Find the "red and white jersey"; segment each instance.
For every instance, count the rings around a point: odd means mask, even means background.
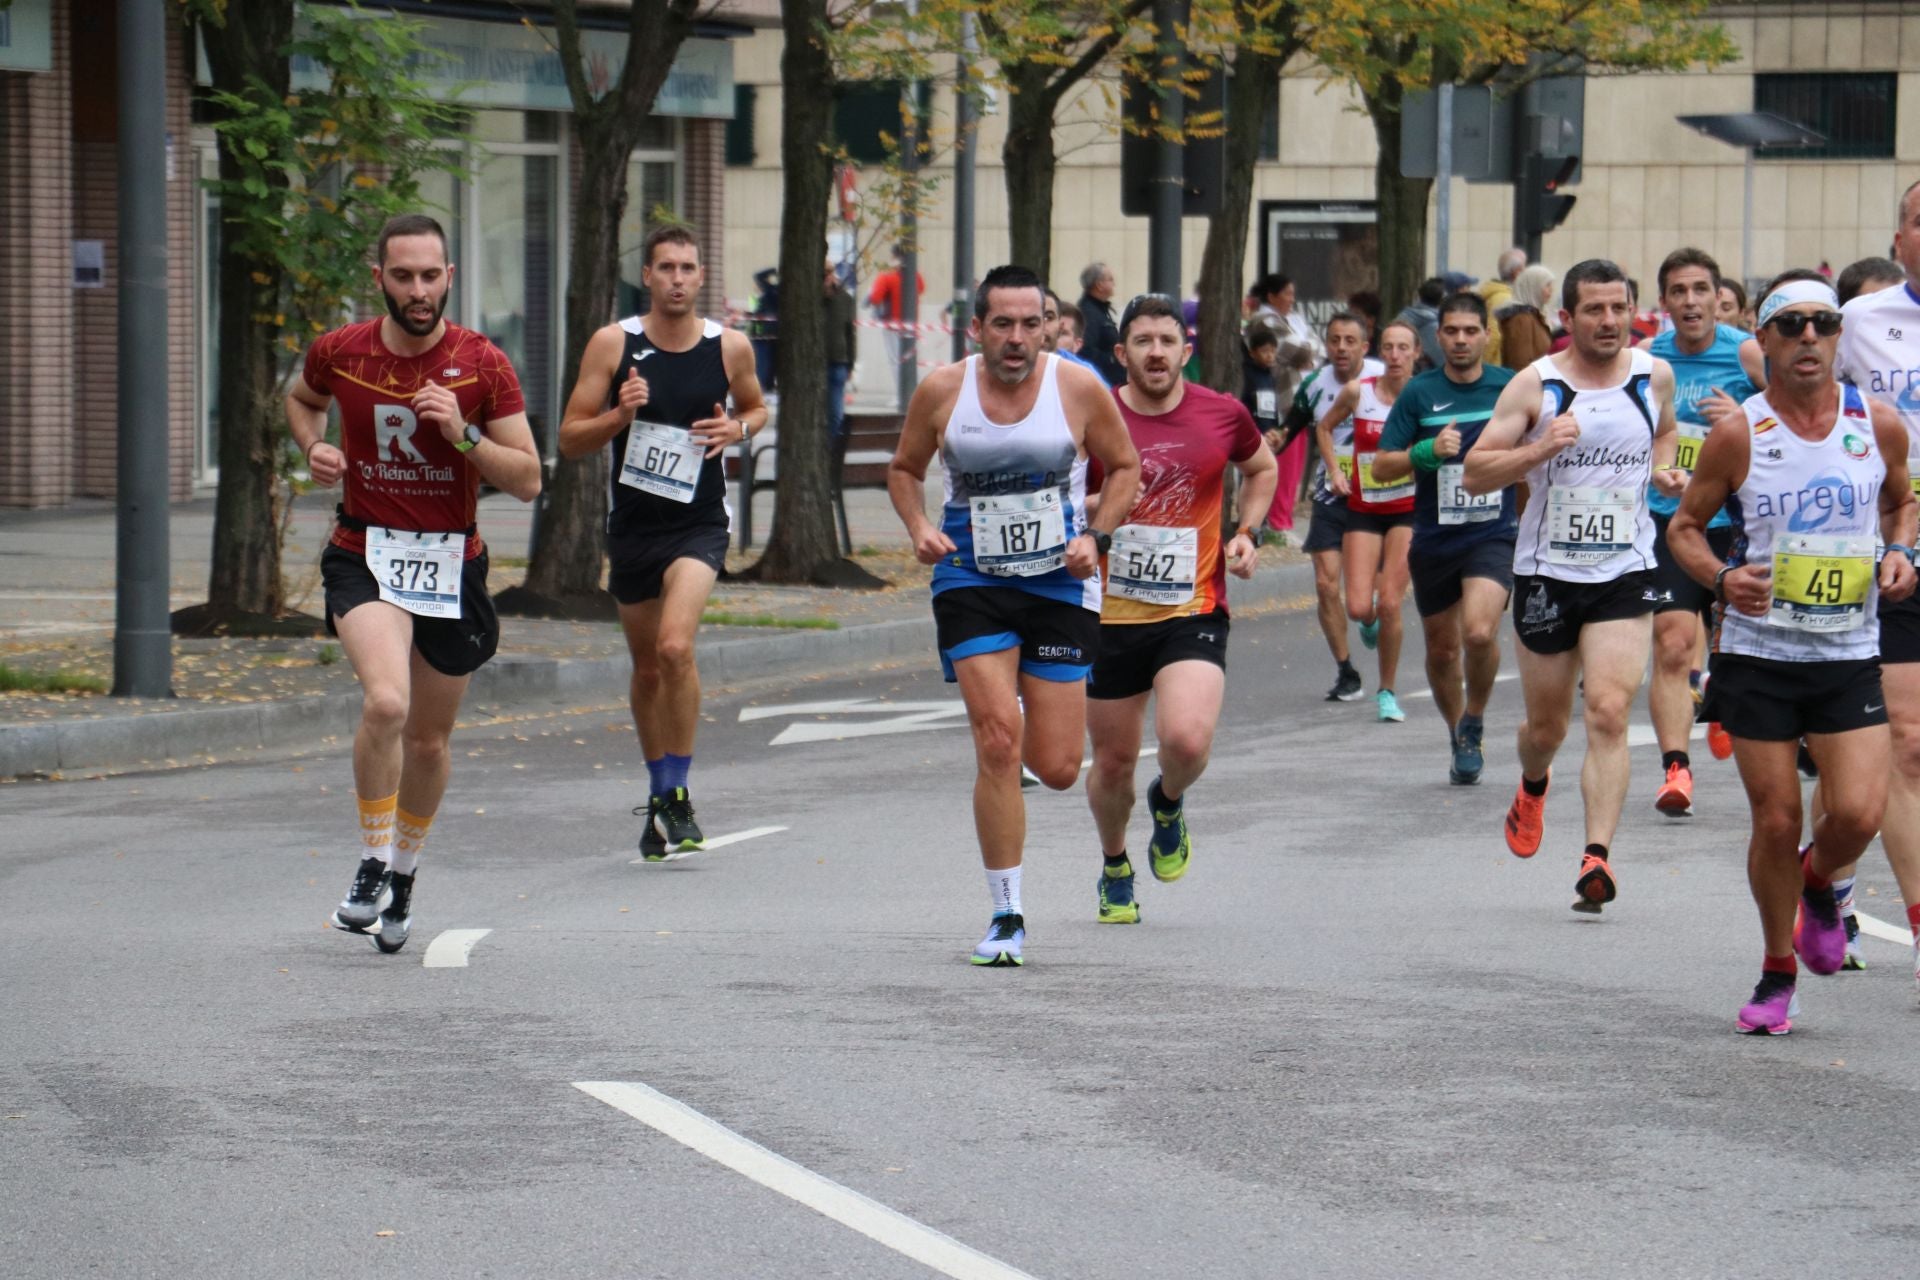
[[[1388,482],[1377,481],[1373,476],[1372,467],[1391,406],[1391,401],[1382,401],[1376,392],[1379,378],[1375,376],[1359,379],[1359,395],[1353,415],[1353,456],[1349,475],[1350,487],[1348,502],[1352,510],[1383,515],[1411,513],[1415,502],[1416,482],[1412,473],[1401,479]]]

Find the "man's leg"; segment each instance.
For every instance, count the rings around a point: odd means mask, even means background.
[[[1376,582],[1380,572],[1383,537],[1377,533],[1349,528],[1343,536],[1341,559],[1344,567],[1346,609],[1347,617],[1365,628],[1377,624],[1378,616],[1375,596]]]
[[[1203,773],[1207,765],[1224,697],[1225,671],[1216,664],[1203,660],[1184,660],[1171,663],[1156,673],[1154,686],[1157,752],[1161,775],[1160,790],[1167,800],[1178,802]]]
[[[1543,837],[1543,809],[1553,760],[1569,729],[1574,694],[1581,670],[1578,649],[1545,655],[1527,647],[1523,640],[1517,651],[1525,714],[1518,731],[1516,744],[1521,770],[1521,782],[1504,822],[1508,847],[1516,856],[1531,857],[1537,852]]]
[[[642,854],[663,861],[669,853],[698,851],[704,842],[688,792],[701,692],[693,645],[702,613],[718,572],[703,561],[684,556],[671,562],[663,574],[661,594],[654,599],[619,607],[633,666],[629,700],[649,775],[648,824],[642,840]]]
[[[1629,712],[1646,667],[1651,639],[1651,619],[1642,617],[1590,622],[1582,629],[1578,649],[1583,682],[1584,720],[1587,733],[1587,750],[1582,772],[1582,789],[1586,810],[1586,834],[1589,852],[1604,857],[1615,833],[1629,785],[1630,765],[1627,734]]]
[[[1797,969],[1794,953],[1794,925],[1804,881],[1798,850],[1802,817],[1795,743],[1734,738],[1734,757],[1748,796],[1752,817],[1747,866],[1750,891],[1758,910],[1763,936],[1762,974],[1750,1002],[1741,1009],[1736,1028],[1742,1031],[1781,1034],[1790,1029],[1789,1015]]]
[[[383,601],[371,600],[334,617],[335,630],[362,686],[363,706],[354,741],[353,764],[359,838],[356,878],[332,918],[337,927],[364,932],[372,927],[379,915],[379,900],[393,855],[393,839],[402,770],[402,734],[408,719],[413,618],[402,609]]]
[[[977,837],[983,863],[990,872],[1020,867],[1025,833],[1025,812],[1019,784],[1024,730],[1019,696],[1018,649],[1010,649],[964,658],[952,664],[967,711],[975,748],[977,771],[973,803]]]
[[[1347,636],[1348,618],[1341,591],[1342,553],[1338,548],[1313,552],[1311,556],[1314,572],[1318,620],[1330,652],[1343,667],[1351,659]]]
[[[1409,586],[1408,554],[1412,535],[1411,524],[1403,524],[1390,529],[1383,540],[1379,573],[1376,583],[1377,599],[1377,617],[1380,625],[1379,644],[1380,683],[1383,690],[1392,690],[1396,684],[1398,663],[1404,635],[1403,602]]]
[[[411,896],[419,858],[444,794],[450,770],[450,739],[470,675],[451,676],[436,670],[416,649],[411,662],[412,693],[402,738],[402,771],[399,783],[393,848],[390,860],[390,901],[381,914],[381,928],[376,940],[379,950],[390,954],[399,950],[408,938],[411,922]]]
[[[1882,844],[1908,910],[1909,925],[1920,935],[1920,662],[1883,663],[1881,675],[1890,720],[1892,768],[1881,831]],[[1821,777],[1823,785],[1826,778],[1823,764]]]
[[[1662,756],[1663,772],[1675,764],[1690,770],[1689,741],[1696,708],[1690,682],[1700,629],[1697,615],[1689,608],[1673,608],[1654,614],[1653,664],[1648,696],[1649,709]],[[1676,798],[1658,806],[1667,813],[1690,813],[1691,787],[1689,782],[1684,799]],[[1669,797],[1664,788],[1660,799]]]
[[[1463,713],[1464,698],[1461,625],[1462,605],[1457,603],[1443,611],[1421,618],[1426,650],[1425,669],[1435,704],[1452,734]]]
[[[1105,859],[1118,859],[1127,849],[1127,826],[1136,797],[1135,778],[1143,734],[1148,693],[1120,699],[1089,698],[1087,705],[1087,724],[1093,746],[1093,761],[1087,784],[1088,797]]]
[[[1469,576],[1463,579],[1460,624],[1464,649],[1465,700],[1464,715],[1477,719],[1484,715],[1497,679],[1501,662],[1500,623],[1507,607],[1511,589],[1504,583],[1493,579]]]

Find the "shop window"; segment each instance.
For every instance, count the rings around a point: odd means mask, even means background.
[[[757,95],[757,86],[737,83],[734,87],[734,106],[732,118],[727,121],[725,135],[725,163],[730,166],[751,166],[755,160],[755,107]]]
[[[833,125],[835,139],[846,148],[849,158],[856,163],[884,163],[891,153],[886,138],[900,139],[904,128],[901,110],[902,83],[898,81],[869,81],[842,85],[836,92]],[[920,116],[923,121],[931,118],[931,84],[921,80],[918,95]]]
[[[1258,160],[1262,162],[1277,162],[1280,158],[1280,95],[1276,90],[1267,104],[1261,121]]]
[[[1754,110],[1776,114],[1826,136],[1825,145],[1809,148],[1761,148],[1760,156],[1783,158],[1894,158],[1895,150],[1897,75],[1890,73],[1835,72],[1763,74],[1755,76]]]

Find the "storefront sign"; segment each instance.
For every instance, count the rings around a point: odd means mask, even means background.
[[[551,28],[533,29],[519,22],[495,23],[429,16],[424,19],[419,39],[440,56],[421,59],[412,69],[436,96],[478,108],[571,111],[572,104]],[[651,112],[658,116],[730,118],[734,110],[732,47],[727,40],[689,39],[684,42]],[[620,75],[628,42],[626,33],[591,29],[581,33],[585,70],[590,88],[597,96],[610,90]],[[322,71],[310,59],[296,58],[292,70],[293,89],[324,88]]]
[[[52,67],[51,28],[51,0],[13,0],[12,4],[0,10],[0,70],[29,71],[49,71]]]

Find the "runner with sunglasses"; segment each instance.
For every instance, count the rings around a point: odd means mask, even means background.
[[[1920,279],[1920,182],[1904,191],[1899,206],[1893,253],[1908,274],[1906,285],[1856,297],[1843,308],[1844,323],[1835,358],[1836,373],[1870,398],[1894,408],[1908,433],[1907,470],[1910,477],[1920,459],[1920,296],[1912,282]],[[1920,599],[1890,600],[1880,612],[1880,655],[1891,728],[1893,767],[1881,840],[1907,906],[1907,919],[1916,942],[1913,959],[1916,985],[1920,987]]]
[[[1572,342],[1566,351],[1541,358],[1513,377],[1465,466],[1465,488],[1472,494],[1493,493],[1524,479],[1529,487],[1515,551],[1514,614],[1525,716],[1517,737],[1522,779],[1504,824],[1507,846],[1517,857],[1532,858],[1542,843],[1544,807],[1553,761],[1568,731],[1577,689],[1582,692],[1587,743],[1581,777],[1586,843],[1576,881],[1575,911],[1597,913],[1618,894],[1609,853],[1629,784],[1628,715],[1650,655],[1652,611],[1658,600],[1648,487],[1678,496],[1686,475],[1674,467],[1677,436],[1673,405],[1673,372],[1665,362],[1630,346],[1633,301],[1625,274],[1611,261],[1588,259],[1564,276],[1562,318]]]
[[[1759,312],[1759,337],[1773,378],[1768,389],[1745,400],[1741,419],[1724,418],[1704,443],[1690,484],[1669,526],[1670,550],[1697,582],[1711,585],[1722,606],[1704,715],[1720,720],[1730,735],[1752,813],[1747,878],[1760,913],[1764,946],[1761,977],[1735,1025],[1743,1033],[1779,1035],[1791,1031],[1798,958],[1813,974],[1835,974],[1844,964],[1847,940],[1833,880],[1850,868],[1880,829],[1888,801],[1889,701],[1880,679],[1878,605],[1910,598],[1917,580],[1912,562],[1917,513],[1906,466],[1907,434],[1896,411],[1834,381],[1833,366],[1842,320],[1832,286],[1812,271],[1793,271],[1768,284]],[[1801,846],[1802,808],[1795,754],[1803,735],[1821,771],[1811,841]],[[1732,554],[1724,558],[1710,546],[1706,528],[1723,505],[1732,515]]]

